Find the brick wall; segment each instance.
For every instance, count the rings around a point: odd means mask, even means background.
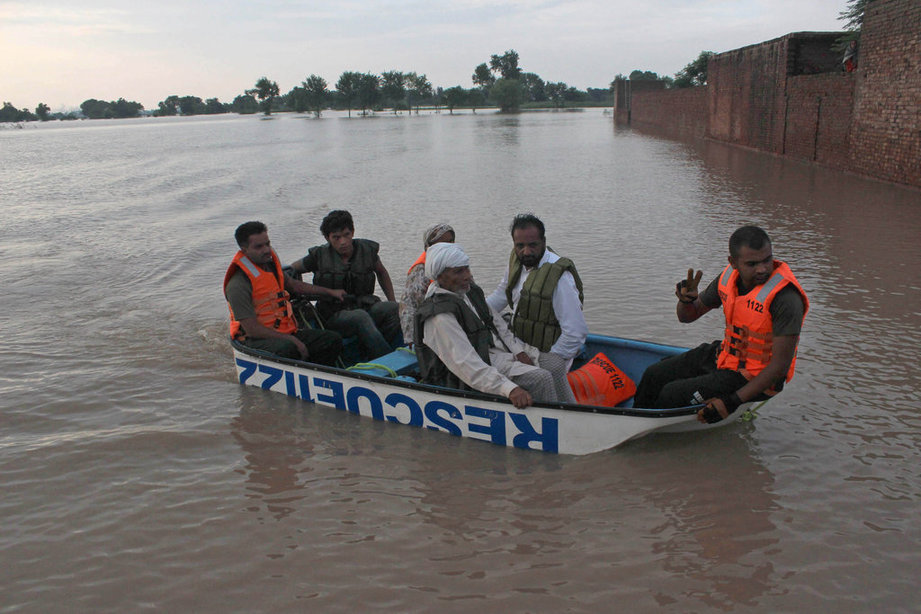
[[[788,79],[784,128],[783,146],[780,153],[800,159],[813,161],[842,170],[850,170],[850,134],[852,118],[855,79],[853,74],[835,72],[822,74],[795,76]]]
[[[831,47],[840,33],[801,32],[713,56],[708,66],[708,86],[677,90],[634,92],[626,98],[628,111],[616,114],[614,119],[662,129],[666,134],[702,136],[921,188],[921,0],[875,0],[868,5],[863,26],[857,72],[844,74],[840,66],[840,54]]]
[[[917,0],[876,0],[869,4],[864,19],[856,78],[858,82],[851,133],[850,166],[852,170],[887,180],[921,187],[921,3]]]
[[[638,89],[634,88],[631,96],[632,104],[630,118],[631,124],[656,126],[682,136],[704,137],[706,125],[701,119],[706,117],[707,103],[707,87],[690,88],[666,90]]]

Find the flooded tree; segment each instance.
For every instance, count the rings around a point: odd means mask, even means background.
[[[276,82],[270,80],[266,77],[261,77],[256,83],[254,89],[246,91],[247,94],[255,96],[259,100],[265,115],[267,116],[271,114],[272,104],[274,100],[280,93],[279,87]]]

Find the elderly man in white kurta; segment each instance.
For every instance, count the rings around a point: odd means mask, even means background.
[[[505,396],[519,409],[535,402],[559,402],[551,373],[532,364],[538,352],[514,337],[501,317],[488,307],[482,290],[473,282],[467,255],[458,244],[440,243],[427,248],[426,273],[433,281],[416,315],[416,350],[424,382],[455,387],[466,387],[483,392]]]
[[[508,306],[512,312],[511,328],[516,337],[540,350],[537,364],[553,373],[558,395],[567,402],[575,402],[566,377],[569,369],[584,345],[588,332],[582,308],[583,297],[581,280],[572,262],[547,249],[543,223],[535,215],[523,214],[515,217],[511,226],[513,248],[504,278],[486,301],[498,313]]]

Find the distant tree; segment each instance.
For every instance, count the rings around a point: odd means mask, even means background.
[[[260,102],[263,111],[266,116],[271,115],[272,105],[274,100],[280,93],[279,87],[276,82],[270,80],[263,76],[256,83],[254,88],[245,93],[255,96]]]
[[[1,110],[0,108],[0,122],[12,122],[33,121],[38,118],[26,109],[18,110],[15,106],[8,102],[4,102]]]
[[[179,109],[182,115],[194,115],[203,114],[205,111],[205,106],[201,98],[194,96],[184,96],[179,98],[178,105],[179,103]]]
[[[565,94],[568,88],[567,84],[563,82],[556,82],[552,83],[547,83],[545,89],[549,99],[552,101],[557,108],[561,108],[565,106]]]
[[[49,115],[50,111],[50,107],[44,103],[39,103],[35,109],[35,113],[41,121],[47,121],[50,119]]]
[[[491,70],[500,75],[502,79],[509,80],[519,80],[521,76],[521,70],[518,65],[519,59],[518,53],[514,50],[508,50],[502,55],[492,55],[489,64]]]
[[[485,105],[486,96],[482,87],[475,87],[466,91],[466,96],[467,104],[475,114],[476,107]]]
[[[289,109],[297,113],[304,113],[308,108],[305,88],[301,86],[294,86],[284,97]]]
[[[845,29],[847,33],[837,39],[836,44],[834,48],[838,51],[842,51],[853,41],[859,41],[864,17],[867,8],[872,0],[849,0],[847,9],[839,13],[839,19],[845,21]]]
[[[114,116],[110,103],[95,99],[88,99],[81,103],[80,108],[84,116],[90,119],[95,119],[110,118]]]
[[[411,111],[413,101],[416,101],[416,112],[418,115],[418,105],[424,99],[429,98],[433,95],[432,85],[427,78],[425,74],[418,75],[414,72],[406,73],[406,83],[408,98],[408,107]]]
[[[406,97],[406,85],[404,72],[396,71],[389,71],[381,73],[381,94],[385,105],[388,104],[396,111],[399,105],[401,106]]]
[[[547,95],[545,89],[545,82],[536,73],[522,73],[520,80],[524,91],[525,99],[531,102],[542,102],[547,100]]]
[[[491,91],[491,97],[499,107],[500,112],[507,113],[515,112],[519,110],[521,103],[522,94],[520,81],[513,79],[503,79],[497,80]]]
[[[485,62],[476,67],[472,77],[472,82],[486,93],[492,87],[496,80],[496,79]]]
[[[170,95],[165,100],[158,102],[158,109],[154,114],[158,116],[173,116],[178,115],[179,97],[175,95]]]
[[[360,74],[357,93],[358,103],[362,110],[363,114],[367,114],[369,110],[373,110],[380,100],[380,79],[377,75],[369,73]]]
[[[342,73],[336,85],[336,89],[340,97],[346,104],[348,111],[348,116],[350,117],[352,102],[357,95],[360,84],[361,74],[356,72],[347,71]]]
[[[123,98],[119,98],[116,102],[109,103],[113,112],[115,118],[131,118],[138,117],[144,108],[142,104],[134,101],[128,101]]]
[[[570,86],[565,91],[563,94],[564,99],[569,102],[579,102],[584,100],[588,95],[574,87]]]
[[[698,57],[675,75],[674,86],[678,88],[682,88],[706,85],[707,81],[707,75],[708,63],[711,57],[715,55],[713,51],[702,51]]]
[[[452,114],[454,108],[462,105],[465,101],[467,97],[467,93],[465,89],[460,86],[455,86],[444,90],[444,99],[445,105],[449,109],[449,113]]]
[[[653,81],[661,79],[658,74],[652,71],[633,70],[629,76],[629,80],[634,81]]]
[[[586,92],[587,96],[592,102],[599,103],[604,101],[609,98],[610,94],[611,93],[609,89],[593,88],[587,88]]]
[[[228,112],[227,106],[221,103],[218,98],[210,98],[205,101],[205,107],[203,112],[206,114],[220,114]]]
[[[255,97],[248,93],[236,96],[231,106],[231,109],[238,114],[253,114],[257,112],[259,107],[258,103]]]
[[[846,30],[859,32],[861,30],[865,13],[868,6],[873,0],[848,0],[847,4],[848,8],[839,13],[839,19],[846,21],[845,28]]]
[[[302,83],[306,96],[307,108],[314,113],[315,117],[319,118],[328,101],[329,93],[327,89],[327,82],[322,77],[312,74]]]

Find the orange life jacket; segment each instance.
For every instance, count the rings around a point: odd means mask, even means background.
[[[577,403],[589,405],[613,407],[633,396],[636,391],[636,385],[628,376],[609,360],[605,354],[600,352],[579,369],[568,373],[567,378]]]
[[[760,373],[768,364],[772,358],[773,341],[772,318],[770,312],[771,303],[781,289],[792,284],[800,294],[804,303],[804,317],[810,306],[805,292],[786,263],[775,259],[774,271],[768,281],[755,287],[745,295],[739,296],[737,284],[738,272],[730,266],[726,267],[719,277],[718,288],[726,323],[724,338],[717,360],[717,368],[738,371],[750,380]],[[796,358],[795,353],[784,380],[789,382],[794,375]],[[769,395],[774,394],[780,389],[772,387],[764,392]]]
[[[275,270],[274,274],[254,264],[241,250],[237,252],[226,272],[223,284],[224,290],[237,269],[242,270],[250,280],[253,290],[253,301],[258,322],[281,333],[294,333],[297,329],[288,293],[283,286],[283,272],[277,253],[273,251]],[[232,338],[244,337],[244,332],[228,303],[230,314],[230,333]]]
[[[413,268],[420,264],[424,265],[426,261],[426,251],[423,251],[421,254],[411,266],[406,273],[409,274]]]

